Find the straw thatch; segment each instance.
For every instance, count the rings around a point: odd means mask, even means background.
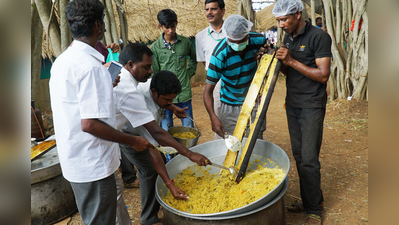
[[[177,33],[184,36],[189,37],[194,36],[203,29],[210,25],[209,24],[205,16],[205,9],[204,0],[139,0],[141,1],[133,0],[125,0],[123,5],[125,9],[129,30],[128,38],[132,41],[136,41],[146,43],[156,40],[162,32],[158,27],[157,15],[160,10],[168,8],[172,9],[177,14],[178,20]],[[237,0],[225,0],[225,4],[226,12],[223,18],[225,19],[229,16],[237,13]],[[45,31],[43,32],[42,55],[43,58],[49,58],[47,51],[47,44]],[[115,9],[115,20],[116,18],[119,33],[119,21],[117,13]],[[54,57],[55,56],[50,43],[50,55]]]
[[[124,7],[125,7],[129,30],[129,39],[133,41],[138,41],[146,43],[150,41],[155,41],[161,33],[161,31],[158,27],[157,15],[160,10],[170,8],[177,14],[178,24],[176,32],[181,35],[188,37],[194,36],[200,31],[210,25],[209,24],[205,16],[205,9],[204,0],[150,0],[144,1],[126,0]],[[225,0],[225,4],[226,12],[223,18],[225,19],[230,15],[237,13],[237,0]]]
[[[272,10],[274,6],[274,4],[271,4],[271,5],[257,12],[256,12],[255,16],[256,22],[256,30],[259,32],[264,32],[268,30],[274,28],[272,27],[277,27],[277,23],[275,18],[273,14],[272,15]],[[305,5],[308,13],[309,19],[311,19],[311,9],[306,3]],[[321,16],[318,14],[316,14],[316,17]]]

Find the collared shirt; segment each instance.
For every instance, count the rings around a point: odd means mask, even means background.
[[[139,83],[137,86],[137,91],[141,93],[144,97],[145,101],[148,111],[150,111],[154,117],[157,124],[159,125],[162,119],[162,115],[163,109],[157,105],[153,99],[152,94],[150,88],[151,80],[150,78],[147,82],[143,83]],[[138,136],[144,137],[146,139],[152,144],[156,146],[160,146],[159,145],[148,131],[144,126],[140,126],[136,128],[133,127],[129,121],[123,126],[122,130],[123,132]]]
[[[114,99],[116,111],[117,125],[117,129],[120,130],[124,126],[127,121],[129,121],[133,127],[138,127],[150,122],[154,120],[154,117],[151,112],[147,109],[145,99],[144,97],[137,89],[138,82],[134,78],[129,71],[122,67],[120,75],[120,81],[114,89]]]
[[[179,41],[177,38],[177,36],[174,43],[173,44],[171,43],[167,43],[167,42],[164,38],[163,36],[163,40],[165,47],[171,50],[172,50],[172,47],[171,46]]]
[[[218,43],[212,54],[207,74],[206,82],[215,85],[221,79],[221,92],[220,101],[230,105],[242,105],[245,99],[246,95],[256,71],[257,67],[256,53],[259,51],[260,47],[263,47],[266,41],[264,36],[262,34],[250,32],[248,45],[246,47],[243,51],[245,52],[244,61],[237,52],[231,49],[231,48],[227,43],[227,38],[225,38]]]
[[[120,151],[117,143],[104,140],[82,131],[81,124],[81,119],[98,119],[115,128],[115,112],[112,95],[112,83],[110,75],[106,68],[101,64],[104,58],[99,52],[90,46],[82,42],[75,40],[71,46],[56,59],[51,69],[50,88],[51,103],[52,107],[54,125],[58,154],[63,175],[68,181],[76,183],[97,181],[109,176],[115,172],[119,166],[120,162]]]
[[[226,35],[222,28],[218,33],[210,24],[209,27],[208,27],[201,31],[195,36],[196,44],[196,53],[197,61],[200,62],[205,62],[205,70],[208,70],[210,59],[214,49],[221,39],[225,38],[227,36]]]
[[[294,39],[291,34],[286,34],[283,42],[291,52],[291,56],[298,61],[312,68],[317,68],[316,61],[317,58],[332,57],[331,48],[332,41],[330,36],[324,31],[313,26],[308,22]],[[326,87],[327,85],[313,80],[303,75],[299,72],[291,67],[288,67],[286,82],[287,89],[286,102],[290,106],[298,108],[323,108],[326,106],[327,98]]]
[[[176,34],[177,42],[172,45],[170,49],[166,47],[163,41],[163,34],[152,44],[151,49],[154,54],[153,57],[153,62],[152,69],[154,74],[162,70],[168,70],[175,73],[181,83],[182,88],[182,92],[174,99],[173,103],[183,103],[189,101],[192,97],[190,78],[195,74],[197,62],[195,52],[193,45],[189,39],[185,37]]]

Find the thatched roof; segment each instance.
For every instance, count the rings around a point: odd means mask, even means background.
[[[273,14],[272,15],[272,10],[274,6],[274,4],[271,4],[271,5],[257,12],[256,12],[255,16],[256,24],[256,30],[259,32],[263,32],[273,28],[275,26],[277,26],[277,23],[275,18]],[[305,5],[308,13],[309,19],[311,18],[311,9],[306,3]],[[318,14],[316,14],[316,17],[321,16]]]
[[[161,31],[158,27],[157,15],[160,10],[170,8],[177,14],[178,24],[176,32],[181,35],[188,37],[195,36],[200,31],[210,25],[209,24],[205,16],[205,9],[204,0],[149,0],[145,1],[127,0],[123,7],[125,7],[129,30],[128,38],[132,41],[138,41],[142,42],[155,41],[161,33]],[[225,19],[229,16],[237,13],[237,0],[225,0],[225,4],[226,12],[223,18]]]
[[[139,0],[141,1],[133,0],[125,0],[124,6],[128,23],[129,31],[128,38],[132,41],[136,41],[146,43],[150,41],[155,41],[161,33],[161,31],[158,27],[157,15],[160,10],[170,8],[177,14],[178,20],[177,33],[184,36],[189,37],[195,36],[200,31],[209,26],[209,24],[205,16],[205,9],[204,0]],[[225,0],[225,4],[226,12],[223,18],[225,19],[232,14],[237,14],[237,0]],[[47,44],[45,31],[43,31],[42,56],[44,58],[48,58],[47,49]],[[119,24],[118,15],[115,10],[115,18],[117,22],[118,32],[119,34]],[[50,44],[50,55],[55,56]]]

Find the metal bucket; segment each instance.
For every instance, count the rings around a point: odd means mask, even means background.
[[[264,206],[276,197],[281,191],[289,170],[290,165],[288,156],[280,147],[270,142],[258,139],[255,145],[249,164],[248,169],[251,170],[255,170],[258,164],[271,168],[275,168],[277,166],[282,169],[285,174],[284,178],[274,189],[264,196],[257,200],[245,206],[231,210],[222,212],[207,214],[193,214],[177,210],[168,205],[162,200],[167,194],[168,190],[160,177],[157,178],[156,185],[156,195],[157,199],[162,206],[164,208],[179,215],[187,217],[210,217],[231,216],[252,211]],[[223,139],[208,142],[201,144],[190,149],[191,151],[200,153],[208,157],[213,162],[220,164],[222,164],[228,150]],[[175,178],[182,170],[190,166],[194,165],[194,163],[184,156],[179,155],[165,165],[169,175],[171,178]],[[218,173],[219,169],[212,166],[208,173]],[[244,145],[247,139],[243,139],[243,143]],[[242,155],[240,150],[238,158]],[[273,164],[268,161],[269,158],[273,163]]]
[[[61,169],[58,158],[57,147],[56,147],[51,150],[36,160],[31,163],[31,224],[37,225],[42,224],[40,225],[52,224],[61,220],[74,213],[77,209],[73,192],[70,184],[62,175]]]
[[[194,120],[189,117],[188,118],[192,120],[197,128],[195,128],[184,126],[178,126],[170,127],[168,130],[169,134],[171,134],[175,140],[187,148],[190,148],[196,145],[201,134],[199,130],[198,126],[194,121]],[[173,134],[182,133],[184,132],[189,132],[193,133],[196,137],[191,139],[185,139],[174,137]]]

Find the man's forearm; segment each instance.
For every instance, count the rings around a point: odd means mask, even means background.
[[[214,87],[214,85],[212,89],[207,83],[207,87],[205,89],[203,96],[204,104],[210,118],[212,121],[212,117],[216,116],[213,105],[214,105],[213,93]]]
[[[330,72],[330,69],[329,64],[325,65],[315,68],[310,67],[294,59],[292,59],[292,60],[288,62],[288,66],[289,66],[296,70],[305,76],[315,81],[325,84],[328,80]],[[323,63],[327,64],[327,63],[325,59]]]
[[[168,174],[163,160],[160,154],[162,154],[155,148],[152,147],[148,149],[148,150],[150,154],[152,163],[156,171],[163,181],[166,183],[171,180]]]
[[[100,120],[96,119],[82,119],[81,122],[82,131],[89,133],[96,137],[109,141],[115,142],[123,144],[132,145],[132,140],[135,137],[124,133],[117,130]]]

